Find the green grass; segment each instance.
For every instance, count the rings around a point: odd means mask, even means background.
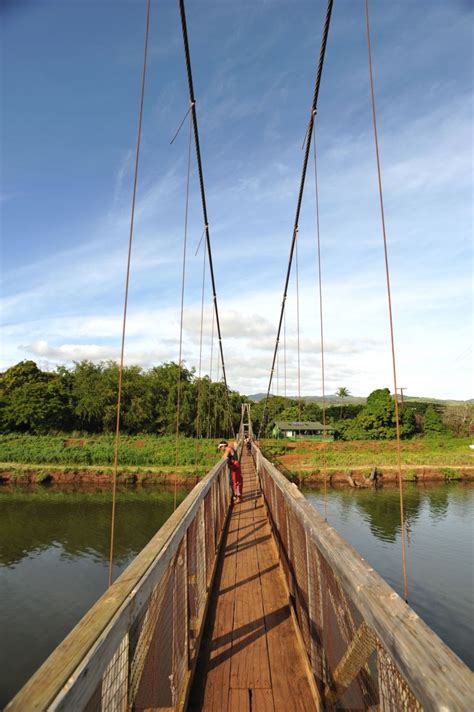
[[[9,463],[58,465],[66,468],[71,467],[78,468],[112,465],[114,460],[114,437],[110,435],[94,435],[72,440],[67,434],[63,436],[38,436],[13,434],[0,436],[0,462]],[[122,468],[128,466],[147,467],[176,467],[175,437],[160,437],[144,435],[135,437],[125,436],[121,438],[119,452],[119,463]],[[198,466],[207,471],[217,462],[220,456],[216,448],[216,440],[199,440],[181,437],[179,441],[179,453],[178,462],[179,466]]]
[[[318,449],[317,444],[306,441],[291,443],[270,440],[264,442],[262,449],[269,459],[280,460],[291,470],[303,469],[319,467],[330,468],[389,466],[397,466],[397,450],[395,441],[336,441],[325,444],[324,448]],[[401,448],[402,464],[409,465],[444,467],[455,466],[474,466],[474,452],[468,447],[473,439],[445,436],[441,437],[420,437],[402,441]]]

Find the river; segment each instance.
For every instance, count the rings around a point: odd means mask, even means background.
[[[14,487],[1,486],[0,494],[0,710],[4,706],[107,588],[111,509],[111,491],[85,486],[74,488],[59,486]],[[119,575],[173,512],[173,491],[158,487],[119,488],[117,496],[114,579]],[[188,491],[179,489],[178,503],[184,499]]]
[[[0,494],[0,709],[8,701],[106,589],[110,527],[110,491],[91,487],[37,486],[28,487],[2,486]],[[474,616],[473,593],[473,537],[474,487],[460,484],[444,484],[433,486],[407,485],[405,497],[410,604],[468,665],[474,666],[472,623]],[[398,490],[385,487],[379,490],[329,489],[327,497],[328,520],[400,594],[403,590],[401,564]],[[174,493],[159,487],[129,487],[118,491],[114,578],[122,571],[172,513]],[[319,511],[323,511],[323,492],[318,489],[305,489],[304,494]],[[178,502],[188,493],[178,490]]]
[[[470,667],[474,667],[474,587],[473,583],[474,561],[474,486],[470,484],[452,483],[416,485],[411,483],[404,486],[404,509],[407,535],[406,540],[409,604],[424,620]],[[403,577],[400,526],[399,489],[385,486],[379,489],[327,489],[327,520],[374,568],[399,594],[403,597]],[[304,488],[303,493],[320,514],[324,514],[324,493],[322,489]]]

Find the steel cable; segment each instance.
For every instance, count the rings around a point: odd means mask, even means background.
[[[368,0],[365,1],[365,8],[369,75],[374,138],[377,170],[378,186],[383,242],[389,318],[393,377],[395,398],[395,410],[398,476],[399,483],[401,530],[402,559],[403,567],[404,595],[406,602],[408,602],[408,585],[405,538],[403,483],[401,467],[401,453],[400,430],[397,381],[396,362],[392,304],[388,251],[381,172],[376,114],[376,108],[373,75],[369,15]]]
[[[111,525],[109,559],[108,586],[112,584],[112,575],[114,548],[116,501],[117,478],[119,454],[123,372],[125,341],[128,301],[131,261],[131,257],[133,238],[137,183],[141,140],[143,110],[147,61],[151,0],[147,0],[145,36],[140,96],[138,124],[131,208],[125,288],[123,315],[121,345],[118,386],[116,424],[114,454]]]
[[[181,409],[181,386],[182,364],[182,353],[183,331],[185,279],[186,275],[186,259],[187,245],[189,202],[190,176],[191,158],[192,130],[192,125],[190,120],[189,131],[186,186],[185,211],[182,265],[181,297],[180,316],[179,347],[177,382],[176,428],[175,447],[175,466],[177,467],[179,463],[179,436]],[[173,511],[176,509],[177,497],[177,473],[175,473],[174,484]]]
[[[318,282],[319,290],[319,304],[320,326],[321,361],[322,405],[323,439],[326,432],[326,410],[325,387],[325,370],[324,347],[323,307],[322,282],[321,252],[320,229],[319,198],[317,163],[316,138],[316,132],[313,132],[313,139],[314,174],[315,186],[316,225],[317,241]],[[324,478],[324,515],[326,521],[327,519],[327,477],[325,473]],[[323,450],[323,467],[326,463],[326,459],[325,450]]]
[[[215,316],[223,378],[226,388],[227,405],[230,414],[231,411],[224,356],[221,330],[217,300],[217,294],[212,255],[205,189],[201,155],[199,135],[197,119],[196,102],[194,91],[190,53],[187,28],[184,0],[180,0],[180,13],[185,56],[186,69],[188,82],[189,96],[194,133],[195,146],[199,179],[202,207],[204,220],[208,259],[211,281]],[[235,432],[232,423],[232,432],[235,437]]]

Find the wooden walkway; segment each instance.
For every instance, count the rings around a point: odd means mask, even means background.
[[[288,603],[288,594],[279,562],[277,548],[271,531],[252,458],[244,454],[243,459],[244,496],[243,503],[234,504],[226,537],[223,545],[188,709],[210,712],[286,712],[290,711],[307,712],[317,709],[307,665],[298,639]]]

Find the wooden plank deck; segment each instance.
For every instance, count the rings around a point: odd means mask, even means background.
[[[289,712],[313,712],[317,707],[302,649],[298,640],[288,601],[288,594],[279,562],[277,548],[271,531],[252,458],[245,453],[242,462],[244,485],[244,501],[234,505],[216,576],[215,583],[188,708],[193,711],[203,710],[207,712]]]

